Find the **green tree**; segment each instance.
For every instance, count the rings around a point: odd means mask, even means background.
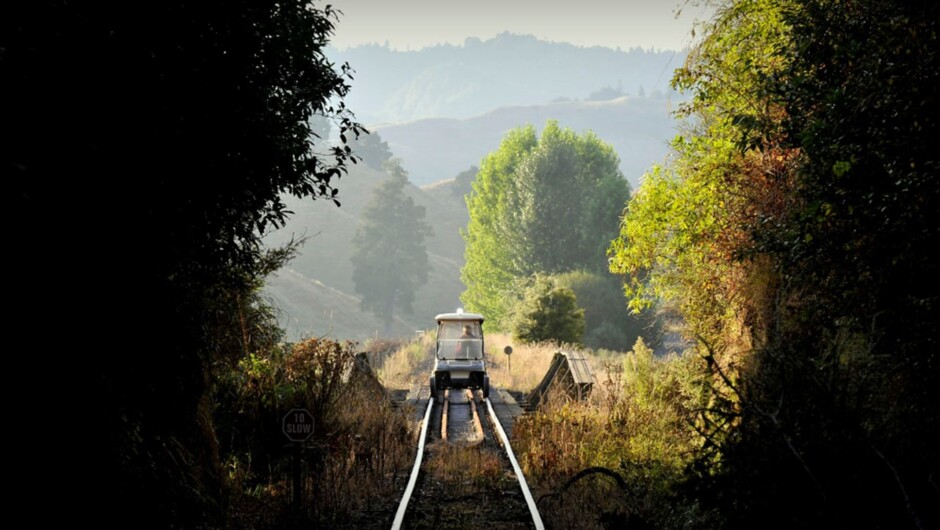
[[[643,336],[652,348],[659,344],[662,331],[651,310],[639,315],[630,313],[621,291],[621,278],[612,274],[581,271],[573,271],[552,276],[557,286],[571,289],[576,296],[578,306],[584,310],[584,343],[587,347],[626,351]]]
[[[515,129],[506,136],[498,149],[485,157],[467,201],[470,218],[464,236],[466,243],[466,263],[461,272],[466,289],[461,298],[468,308],[484,313],[497,327],[505,325],[515,286],[519,281],[537,273],[550,274],[580,269],[602,271],[606,269],[606,249],[611,239],[615,237],[623,205],[630,195],[629,185],[619,170],[619,160],[612,148],[590,132],[579,135],[569,129],[563,129],[554,121],[549,121],[538,138],[533,126]]]
[[[611,246],[613,270],[632,274],[626,289],[635,308],[667,299],[678,302],[691,336],[697,339],[711,396],[696,426],[703,438],[702,469],[713,475],[693,481],[701,492],[722,490],[714,501],[733,527],[753,527],[773,518],[781,524],[848,527],[935,526],[940,519],[934,507],[935,448],[940,442],[937,386],[937,291],[932,282],[915,280],[936,277],[936,261],[927,256],[938,243],[938,187],[931,183],[937,156],[931,139],[937,135],[938,7],[934,3],[746,0],[722,3],[673,83],[694,93],[684,112],[690,119],[670,165],[652,170],[629,205],[620,236]]]
[[[516,307],[511,326],[514,339],[524,343],[551,341],[561,344],[581,344],[584,332],[584,310],[578,307],[574,292],[569,288],[557,286],[552,278],[538,274],[530,286],[525,289],[521,301]]]
[[[504,294],[517,278],[524,275],[516,266],[508,247],[515,236],[510,220],[517,218],[518,210],[511,202],[510,194],[513,184],[513,176],[519,164],[537,144],[534,126],[511,130],[503,139],[499,149],[485,157],[473,186],[473,191],[466,199],[470,216],[466,230],[461,233],[465,241],[465,265],[461,270],[461,279],[467,288],[460,296],[467,308],[485,315],[489,324],[495,329],[505,325],[510,305]]]
[[[478,167],[474,165],[456,175],[453,189],[453,193],[460,198],[464,198],[472,192],[472,183],[476,178],[479,171]]]
[[[752,409],[766,409],[786,395],[789,405],[776,419],[753,415],[731,459],[742,490],[753,490],[754,511],[782,510],[782,506],[801,505],[794,518],[811,516],[857,527],[918,526],[926,528],[940,525],[935,484],[927,477],[938,472],[935,447],[940,446],[940,356],[937,351],[940,290],[936,287],[937,261],[932,255],[940,240],[940,188],[936,184],[938,122],[940,95],[940,8],[934,3],[891,1],[837,3],[802,0],[781,11],[790,31],[789,58],[778,77],[762,79],[760,90],[781,107],[781,145],[800,154],[791,172],[790,207],[771,230],[754,229],[757,250],[773,257],[782,286],[773,294],[789,302],[772,313],[777,330],[756,358],[763,370],[751,376],[747,397]],[[785,494],[771,496],[746,469],[758,458],[786,482]],[[807,472],[798,473],[787,467],[793,456],[779,449],[765,433],[770,426],[786,434],[805,460]],[[809,472],[818,483],[812,496],[800,487]]]
[[[346,65],[333,65],[324,53],[338,15],[329,7],[305,1],[210,1],[198,3],[171,1],[156,4],[40,2],[3,6],[0,40],[2,76],[6,93],[0,105],[5,141],[0,157],[8,199],[7,224],[19,227],[11,237],[12,252],[22,257],[11,272],[19,281],[12,295],[22,314],[9,324],[28,337],[65,345],[79,337],[96,337],[93,355],[78,355],[71,349],[54,349],[44,356],[18,355],[10,367],[15,373],[43,375],[49,403],[32,402],[33,410],[60,410],[64,403],[82,412],[62,431],[95,433],[74,438],[76,459],[57,460],[55,470],[35,469],[35,476],[60,476],[78,504],[75,517],[93,514],[104,525],[125,525],[129,519],[142,527],[220,527],[225,513],[225,483],[212,427],[207,390],[218,351],[220,312],[232,310],[225,300],[243,300],[265,271],[261,234],[285,221],[284,195],[338,200],[336,182],[352,157],[342,146],[330,146],[312,137],[311,116],[328,115],[345,137],[363,131],[342,103],[349,89]],[[49,281],[52,266],[69,281]],[[32,442],[57,441],[52,437],[37,437]],[[45,455],[57,449],[39,446]]]
[[[404,193],[408,182],[406,174],[398,159],[393,159],[385,166],[390,175],[389,179],[378,186],[363,213],[353,241],[354,251],[351,259],[355,289],[361,296],[361,307],[365,310],[370,310],[384,322],[386,336],[390,334],[396,311],[413,312],[412,306],[416,289],[427,281],[429,267],[425,239],[432,234],[432,229],[425,221],[425,209]]]
[[[352,152],[359,156],[364,163],[375,169],[382,169],[385,163],[391,159],[393,155],[386,141],[383,141],[378,133],[373,130],[368,133],[360,136],[351,144]]]

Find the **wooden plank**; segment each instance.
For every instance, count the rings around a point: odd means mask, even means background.
[[[559,387],[570,396],[577,399],[582,399],[589,395],[593,387],[594,379],[586,359],[578,352],[566,352],[558,351],[553,357],[549,368],[542,380],[529,394],[527,407],[531,410],[537,409],[544,397],[551,388]]]
[[[537,407],[542,398],[558,375],[563,363],[564,358],[562,352],[556,352],[553,357],[548,370],[541,381],[529,394],[529,408],[533,410]]]
[[[585,358],[580,353],[570,352],[566,352],[562,354],[567,358],[568,366],[570,372],[574,383],[578,385],[593,385],[593,376]]]
[[[421,386],[410,390],[407,397],[404,402],[404,406],[411,409],[414,421],[420,423],[423,419],[424,414],[426,410],[428,401],[430,397],[430,390],[429,386]]]
[[[525,412],[510,394],[504,390],[500,389],[491,389],[490,396],[490,401],[501,427],[511,439],[513,426],[516,418]]]

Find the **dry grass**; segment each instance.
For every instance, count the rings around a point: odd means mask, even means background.
[[[367,375],[346,376],[354,362],[353,345],[312,339],[295,345],[290,352],[256,356],[239,365],[222,383],[227,385],[225,394],[234,397],[225,408],[219,408],[216,420],[229,441],[223,449],[231,488],[232,530],[280,528],[322,524],[332,528],[345,528],[375,516],[375,512],[392,510],[401,480],[407,476],[414,454],[415,428],[408,413],[391,405],[382,389]],[[313,435],[300,447],[287,444],[279,425],[286,409],[307,408],[315,419]],[[294,505],[291,492],[295,479],[295,464],[302,484],[301,504]]]
[[[498,484],[504,474],[504,469],[497,453],[474,446],[465,447],[438,442],[428,447],[429,454],[424,466],[434,480],[441,483],[452,493],[456,495],[469,495],[494,486]]]
[[[413,435],[407,416],[387,406],[378,406],[370,399],[354,399],[349,402],[348,413],[331,426],[336,431],[325,439],[307,445],[301,454],[303,489],[301,511],[295,511],[291,501],[292,484],[289,461],[276,463],[277,469],[267,471],[267,479],[249,488],[239,487],[232,499],[232,530],[258,530],[326,525],[331,528],[347,528],[362,527],[360,523],[394,510],[394,501],[399,494],[399,485],[407,475],[413,458]]]
[[[559,350],[559,346],[549,343],[527,344],[514,344],[508,335],[493,333],[486,336],[487,362],[487,372],[490,377],[490,386],[508,390],[526,393],[530,391],[541,382],[549,367],[553,356]],[[505,345],[512,345],[513,353],[509,356],[503,353]]]
[[[427,383],[428,376],[433,368],[435,337],[433,332],[426,332],[409,341],[399,343],[397,347],[372,358],[369,359],[379,378],[388,389],[413,389]]]
[[[336,525],[372,510],[386,500],[398,496],[398,482],[406,476],[413,457],[413,435],[409,419],[405,414],[364,395],[349,401],[347,412],[336,427],[345,434],[331,442],[329,449],[310,479],[308,493],[312,497],[310,520],[325,521]]]
[[[527,393],[540,383],[547,371],[555,353],[559,351],[574,351],[574,346],[551,343],[518,344],[513,342],[509,335],[501,333],[487,333],[486,338],[486,361],[492,387]],[[367,347],[372,365],[382,382],[390,389],[411,389],[426,384],[434,362],[435,332],[431,330],[423,333],[411,341],[402,341],[392,344],[385,344],[383,350]],[[610,370],[621,370],[625,354],[618,352],[592,352],[584,349],[585,356],[592,371],[596,376]],[[508,357],[503,351],[506,345],[513,346],[513,353]]]
[[[560,349],[557,345],[547,343],[524,345],[514,345],[508,335],[495,333],[486,334],[487,372],[490,376],[491,386],[521,392],[528,392],[542,380],[549,366],[554,353]],[[398,348],[385,355],[373,355],[371,361],[378,375],[387,388],[411,389],[427,383],[427,379],[433,368],[434,359],[435,331],[428,331],[412,341],[400,344]],[[513,345],[513,352],[511,358],[502,352],[505,345]]]
[[[488,363],[487,368],[492,386],[520,392],[528,393],[541,382],[547,371],[555,354],[560,351],[582,353],[595,379],[595,389],[609,388],[609,374],[622,373],[624,360],[628,357],[624,352],[603,351],[597,352],[576,346],[549,342],[515,345],[511,342],[509,336],[504,334],[492,334],[487,336]],[[513,352],[510,360],[503,352],[504,345],[513,345]],[[614,376],[618,381],[622,377]]]
[[[678,357],[657,358],[640,343],[630,352],[582,351],[595,377],[594,391],[588,398],[579,402],[557,392],[547,395],[538,412],[517,419],[512,443],[537,497],[544,496],[539,508],[550,527],[606,528],[612,525],[674,525],[669,492],[693,449],[687,426],[688,364]],[[402,477],[413,452],[413,433],[408,437],[387,428],[399,421],[365,405],[351,408],[343,423],[353,436],[338,444],[349,449],[333,455],[319,472],[317,488],[326,488],[317,499],[318,506],[332,514],[352,514],[364,508],[363,500],[380,498],[394,477]],[[466,448],[439,442],[429,446],[425,466],[434,486],[449,495],[469,497],[494,491],[508,479],[497,454],[476,447]],[[556,351],[573,351],[571,346],[552,344],[512,344],[508,335],[492,333],[486,335],[488,373],[493,387],[528,393],[542,380]],[[405,342],[385,344],[369,352],[373,366],[387,388],[413,389],[425,383],[433,365],[434,331]],[[605,468],[608,472],[588,473],[576,480],[572,479],[590,468]],[[312,515],[311,520],[330,521],[323,512]],[[694,509],[680,507],[688,517],[698,517]],[[505,345],[514,346],[510,359],[502,352]]]
[[[576,523],[580,529],[650,524],[654,527],[670,527],[676,524],[679,511],[668,506],[674,502],[670,492],[695,450],[695,438],[688,425],[693,415],[690,404],[695,395],[690,360],[677,356],[658,358],[639,343],[632,352],[624,353],[586,354],[597,381],[589,400],[576,401],[560,394],[549,394],[537,412],[518,419],[514,428],[513,443],[530,484],[547,499],[540,507],[546,520],[560,528]],[[602,472],[588,473],[575,480],[583,471],[602,467]],[[698,517],[690,507],[685,515]]]

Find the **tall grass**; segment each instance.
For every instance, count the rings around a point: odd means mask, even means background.
[[[711,516],[681,494],[681,487],[695,456],[700,454],[702,440],[693,427],[707,402],[700,359],[693,353],[657,356],[640,339],[629,352],[580,349],[595,377],[594,391],[585,399],[577,400],[556,389],[543,398],[538,410],[516,419],[512,443],[539,502],[539,508],[549,528],[606,528],[630,525],[663,528],[708,527]],[[556,351],[575,351],[573,346],[550,343],[514,344],[506,334],[486,334],[487,368],[492,387],[527,394],[542,380]],[[484,453],[444,445],[430,452],[428,466],[438,482],[452,485],[468,494],[485,489],[487,481],[497,480],[495,461]],[[434,335],[431,331],[383,356],[378,371],[385,384],[401,388],[414,388],[425,383],[433,365]],[[502,352],[505,345],[513,345],[511,357]]]
[[[229,500],[233,515],[232,527],[261,529],[324,525],[336,528],[360,519],[397,496],[398,482],[407,475],[413,454],[414,428],[405,412],[392,407],[382,388],[355,370],[355,344],[311,339],[292,345],[286,345],[254,354],[232,367],[218,379],[214,419],[220,443],[220,451],[228,473]],[[282,417],[293,408],[306,408],[314,418],[314,434],[303,444],[290,443],[282,431]],[[296,485],[301,493],[299,501],[291,494]]]
[[[504,347],[512,344],[508,336],[501,334],[487,334],[485,338],[486,350],[486,368],[490,378],[491,386],[521,392],[528,392],[540,382],[547,370],[554,354],[559,347],[549,343],[515,346],[511,358],[502,352]],[[422,334],[412,341],[399,343],[396,348],[384,354],[372,355],[374,366],[380,379],[388,388],[411,389],[426,385],[434,366],[435,344],[436,337],[432,330]]]
[[[622,354],[608,352],[600,356],[587,351],[586,358],[592,363],[596,379],[594,391],[588,399],[577,401],[560,392],[550,393],[535,412],[517,419],[513,434],[513,447],[521,457],[522,465],[530,483],[542,498],[540,509],[553,528],[605,528],[611,525],[647,525],[657,528],[684,527],[692,521],[702,521],[706,518],[693,503],[682,501],[675,491],[701,443],[692,426],[702,399],[694,356],[675,354],[659,358],[639,340],[632,351]]]
[[[495,333],[486,335],[487,363],[487,372],[490,377],[490,386],[517,392],[528,393],[539,384],[549,368],[553,356],[559,349],[558,345],[548,342],[529,344],[523,344],[513,343],[508,335]],[[513,346],[513,351],[511,355],[507,355],[502,351],[506,345]]]
[[[435,336],[434,332],[426,332],[419,335],[412,341],[403,341],[373,360],[373,366],[379,378],[388,389],[413,389],[427,384],[429,375],[433,368],[434,358]]]

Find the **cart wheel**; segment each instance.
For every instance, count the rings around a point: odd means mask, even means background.
[[[437,397],[436,378],[433,374],[430,378],[429,384],[430,390],[430,397],[433,399]]]
[[[488,400],[489,396],[489,377],[488,375],[484,375],[483,382],[483,398]]]

